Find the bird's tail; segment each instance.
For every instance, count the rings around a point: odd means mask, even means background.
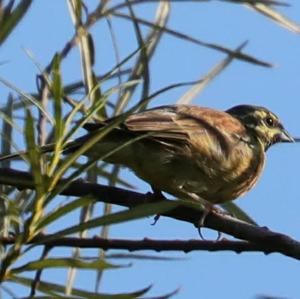
[[[17,152],[5,155],[0,155],[0,162],[8,160],[13,160],[19,158],[25,157],[29,154],[28,153],[27,151],[21,151]],[[52,152],[54,150],[55,144],[48,144],[39,148],[42,153],[44,153]]]
[[[131,134],[127,134],[121,130],[113,130],[109,134],[90,149],[86,152],[81,154],[90,157],[99,157],[106,154],[122,144],[130,140]],[[67,154],[71,153],[75,151],[79,148],[87,141],[94,136],[97,132],[96,130],[94,131],[91,130],[91,132],[87,134],[72,141],[67,142],[62,149],[62,154]],[[0,155],[0,162],[8,160],[12,160],[20,158],[26,159],[28,156],[28,151],[21,151],[5,155]],[[40,147],[39,149],[42,154],[50,153],[54,151],[56,145],[55,143],[51,143]],[[111,155],[112,163],[121,159],[123,161],[128,154],[126,149],[121,150],[123,151],[119,151],[117,155]],[[110,161],[110,159],[107,160]]]
[[[21,151],[17,152],[5,155],[0,155],[0,162],[8,160],[12,160],[25,157],[28,155],[28,151]],[[40,152],[43,154],[50,153],[54,151],[55,147],[55,143],[51,143],[40,147]],[[74,141],[70,141],[63,149],[63,151],[72,149],[74,147],[78,147],[76,140]]]
[[[87,123],[82,127],[91,133],[89,133],[72,141],[67,142],[65,146],[63,147],[62,151],[65,153],[72,152],[72,151],[77,149],[87,140],[93,135],[93,132],[97,131],[97,130],[102,128],[105,124],[106,123],[96,123],[98,124],[91,123]],[[25,157],[28,155],[28,151],[20,151],[13,153],[4,155],[0,155],[0,162],[8,160],[12,160]],[[54,151],[55,149],[55,143],[50,143],[40,147],[40,152],[43,154],[50,153]]]
[[[110,132],[85,152],[81,154],[91,158],[98,158],[106,155],[105,161],[116,164],[129,165],[130,163],[135,161],[136,152],[138,149],[137,145],[139,142],[133,147],[131,143],[130,143],[123,147],[123,145],[127,143],[131,140],[133,140],[139,136],[139,134],[135,134],[124,129],[116,128]],[[67,142],[62,149],[62,154],[67,154],[71,153],[75,151],[92,138],[97,134],[99,128],[101,130],[101,124],[90,124],[84,127],[89,131],[89,133],[72,141]],[[14,153],[0,156],[0,161],[10,160],[20,158],[26,158],[28,155],[28,151],[22,151]],[[53,152],[55,149],[55,143],[51,143],[41,147],[39,149],[42,154]],[[119,151],[115,149],[121,147]],[[111,151],[112,155],[108,155]],[[144,148],[143,146],[140,148]]]

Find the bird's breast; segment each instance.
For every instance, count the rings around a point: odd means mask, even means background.
[[[215,167],[215,173],[210,174],[214,176],[213,181],[216,182],[215,187],[213,187],[208,191],[206,196],[209,201],[216,203],[220,203],[235,199],[241,196],[250,190],[256,183],[263,169],[264,165],[265,155],[263,149],[260,144],[248,144],[243,141],[240,141],[230,149],[228,157],[219,160],[219,167]]]

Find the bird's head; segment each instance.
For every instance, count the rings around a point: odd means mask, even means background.
[[[267,109],[263,107],[248,105],[241,105],[230,108],[228,111],[225,111],[242,122],[245,127],[261,142],[264,147],[265,152],[271,145],[276,143],[283,142],[294,142],[294,138],[285,130],[278,117],[273,113]]]

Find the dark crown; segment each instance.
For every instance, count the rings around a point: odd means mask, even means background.
[[[230,108],[226,112],[239,120],[248,129],[250,134],[260,141],[266,151],[272,144],[280,142],[292,142],[293,139],[287,132],[284,128],[279,119],[276,115],[264,107],[259,106],[245,105],[241,105]]]

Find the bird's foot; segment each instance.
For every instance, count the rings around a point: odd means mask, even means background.
[[[208,215],[208,214],[212,213],[217,214],[223,214],[224,212],[218,208],[214,206],[210,203],[206,203],[204,207],[204,209],[200,219],[199,220],[197,224],[198,233],[201,239],[204,240],[205,240],[205,238],[202,233],[202,229],[204,226],[205,221]],[[218,231],[217,233],[218,233],[216,240],[217,241],[219,241],[222,237],[222,233]]]
[[[150,195],[156,200],[164,200],[166,199],[160,190],[155,188],[156,187],[151,186],[151,187],[153,191],[154,192]],[[150,224],[153,226],[157,223],[160,218],[161,215],[160,214],[156,214],[154,218],[153,223]]]
[[[153,223],[150,224],[153,226],[157,223],[160,218],[161,215],[160,214],[156,214],[153,220]]]

